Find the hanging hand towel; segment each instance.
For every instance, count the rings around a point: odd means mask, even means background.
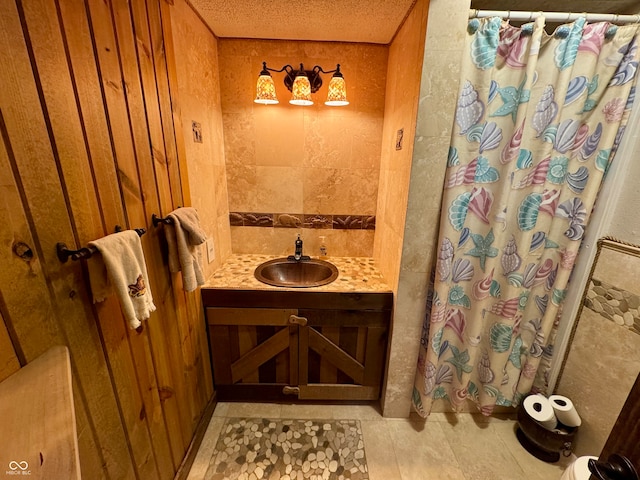
[[[188,292],[195,290],[198,285],[204,284],[204,277],[201,266],[202,262],[200,248],[195,248],[206,240],[206,235],[200,227],[197,211],[190,207],[184,207],[175,210],[168,215],[173,223],[164,225],[168,247],[169,267],[171,272],[182,271],[184,289]]]
[[[140,238],[134,230],[128,230],[107,236],[88,243],[101,253],[93,257],[87,262],[94,303],[103,301],[108,296],[115,293],[120,302],[122,310],[129,324],[132,329],[139,328],[142,320],[146,320],[156,308],[154,304],[149,284],[146,266]]]

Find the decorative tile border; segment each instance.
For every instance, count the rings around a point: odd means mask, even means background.
[[[317,229],[374,230],[376,217],[373,215],[333,215],[311,214],[281,213],[232,212],[230,212],[229,217],[231,226],[245,226],[264,227],[287,228],[310,228]]]
[[[205,480],[266,479],[290,479],[365,480],[369,478],[360,422],[356,420],[299,420],[244,418],[229,418],[222,429],[205,476]]]
[[[640,335],[640,296],[592,277],[586,297],[584,305],[595,312],[621,326],[623,326],[635,333]]]

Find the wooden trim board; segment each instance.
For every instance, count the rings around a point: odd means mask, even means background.
[[[258,307],[267,308],[290,308],[294,304],[299,309],[310,309],[361,310],[391,310],[393,302],[393,292],[372,293],[350,292],[330,292],[277,290],[241,290],[206,288],[202,288],[201,293],[204,305],[209,307],[246,308]]]
[[[0,384],[0,417],[2,421],[2,434],[0,438],[0,464],[2,468],[16,473],[21,477],[27,474],[29,479],[72,479],[81,480],[80,469],[69,350],[63,346],[55,346],[19,370]]]

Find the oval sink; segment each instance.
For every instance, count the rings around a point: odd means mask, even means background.
[[[262,263],[256,268],[254,275],[257,280],[270,285],[282,287],[314,287],[328,284],[332,282],[337,278],[339,273],[337,268],[329,262],[317,259],[313,259],[300,261],[290,260],[286,258],[279,258]]]

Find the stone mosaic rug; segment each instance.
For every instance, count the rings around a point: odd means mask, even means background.
[[[341,480],[345,479],[360,480],[369,480],[360,422],[356,420],[303,420],[240,418],[228,418],[222,429],[205,476],[205,480],[257,480],[261,479],[276,480]]]

